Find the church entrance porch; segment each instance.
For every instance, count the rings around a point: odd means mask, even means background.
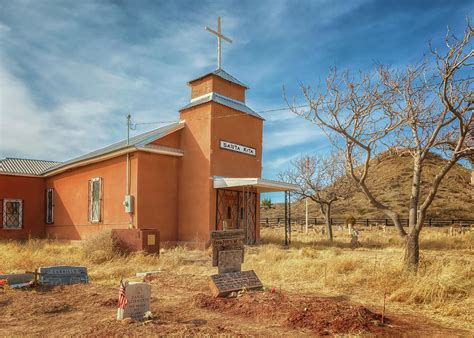
[[[260,178],[245,178],[213,177],[214,187],[216,191],[216,211],[215,230],[239,229],[243,229],[245,234],[245,244],[250,245],[256,244],[258,239],[260,210],[258,209],[260,205],[259,201],[261,193],[270,192],[283,192],[288,193],[297,189],[296,185]]]
[[[245,187],[245,186],[238,190],[224,189],[216,189],[216,229],[220,230],[243,229],[245,236],[245,244],[251,245],[256,244],[256,240],[257,208],[258,194],[256,189],[252,187]]]

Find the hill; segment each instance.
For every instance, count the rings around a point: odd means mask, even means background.
[[[409,198],[412,175],[412,159],[408,154],[400,155],[392,155],[382,154],[384,160],[380,162],[380,157],[373,159],[374,163],[368,176],[368,185],[376,197],[397,211],[404,218],[408,217]],[[465,167],[459,164],[454,166],[444,179],[428,212],[428,217],[452,219],[474,219],[474,202],[472,195],[470,182],[471,172]],[[387,218],[384,214],[371,206],[361,192],[357,192],[333,204],[333,217],[346,217],[351,215],[357,218]],[[441,156],[431,153],[427,158],[422,176],[422,198],[426,196],[431,180],[445,161]],[[262,209],[260,217],[284,217],[284,207],[282,203],[274,205],[272,209]],[[304,217],[305,211],[305,204],[303,200],[292,203],[292,217]],[[317,204],[309,200],[309,217],[322,217]]]

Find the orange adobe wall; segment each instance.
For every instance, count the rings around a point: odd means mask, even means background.
[[[190,82],[191,88],[191,99],[213,92],[215,92],[238,101],[245,102],[245,87],[235,84],[221,78],[221,77],[211,74],[200,79]]]
[[[211,136],[212,142],[211,171],[211,175],[215,176],[261,178],[262,166],[262,146],[263,120],[247,114],[236,114],[235,110],[218,104],[214,104],[212,110],[213,117],[212,122],[212,132]],[[256,149],[256,156],[253,156],[232,151],[226,150],[220,148],[220,140],[223,140],[251,147]],[[260,237],[260,194],[257,192],[256,219],[256,239],[258,244]],[[211,195],[212,211],[215,217],[216,194]]]
[[[16,176],[0,174],[0,215],[1,219],[0,224],[0,239],[27,239],[30,237],[43,237],[45,232],[44,226],[45,220],[45,183],[43,178],[39,177]],[[23,201],[23,214],[22,229],[3,229],[3,199],[18,199]]]
[[[213,102],[203,104],[181,111],[181,119],[186,121],[186,125],[182,132],[181,149],[185,150],[185,155],[181,160],[179,180],[180,193],[178,198],[180,207],[178,214],[178,238],[182,241],[209,241],[209,232],[215,229],[216,215],[216,191],[213,187],[213,176],[244,177],[261,177],[261,169],[263,120]],[[210,75],[191,83],[192,98],[206,94],[213,91],[240,101],[245,102],[245,88],[222,79],[214,75]],[[219,148],[221,139],[227,141],[256,148],[256,157]],[[257,242],[259,238],[259,194],[257,194],[257,208],[256,212],[257,228]]]
[[[185,127],[181,132],[181,144],[180,148],[184,150],[184,156],[180,159],[180,163],[178,169],[178,186],[179,190],[178,203],[178,237],[179,241],[188,242],[203,242],[208,240],[209,236],[210,212],[209,214],[212,189],[212,180],[210,176],[210,118],[211,114],[210,103],[208,103],[181,111],[180,118],[185,121]]]
[[[178,167],[181,157],[172,156],[142,152],[138,152],[138,187],[137,192],[136,209],[140,211],[137,220],[138,227],[144,229],[158,229],[160,232],[160,241],[173,243],[178,242]]]
[[[89,235],[102,229],[127,228],[130,222],[130,215],[124,212],[123,201],[126,189],[125,183],[126,155],[117,157],[61,173],[46,179],[46,188],[54,188],[54,224],[46,225],[46,232],[48,236],[53,238],[74,240],[83,239]],[[90,223],[88,219],[88,180],[99,176],[103,179],[102,194],[101,221],[97,223]],[[137,158],[136,153],[131,153],[130,158],[131,194],[135,196],[135,206],[137,205]],[[139,210],[135,207],[135,212],[132,222],[136,225],[136,219],[139,215]]]
[[[151,142],[151,144],[158,145],[175,148],[180,148],[181,144],[181,136],[182,130],[178,130],[166,136],[155,141]]]

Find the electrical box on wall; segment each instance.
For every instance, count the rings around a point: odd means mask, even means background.
[[[125,208],[125,212],[128,213],[133,213],[134,201],[134,196],[132,195],[125,195],[124,201],[123,203]]]

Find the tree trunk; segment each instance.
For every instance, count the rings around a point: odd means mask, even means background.
[[[404,270],[411,272],[417,272],[419,264],[419,231],[414,230],[407,236],[406,241],[405,253],[404,262]]]
[[[420,154],[416,154],[414,158],[413,176],[412,181],[410,200],[409,217],[409,224],[410,230],[416,226],[418,217],[418,208],[420,192],[420,188],[422,169],[422,161]]]
[[[316,202],[320,205],[320,210],[325,220],[325,223],[327,228],[327,232],[328,240],[331,241],[333,240],[332,226],[331,221],[331,204],[332,202],[318,200],[314,202]]]
[[[331,206],[329,205],[327,205],[325,216],[327,229],[327,233],[328,239],[329,241],[333,241],[333,237],[331,219],[331,212],[330,210]]]
[[[400,236],[403,238],[406,236],[407,236],[407,234],[402,225],[398,214],[389,210],[382,210],[393,222],[398,231]]]
[[[365,184],[365,183],[358,182],[359,187],[362,191],[368,200],[371,205],[386,214],[393,222],[399,233],[400,237],[405,237],[407,234],[404,229],[400,222],[399,215],[395,212],[374,198],[374,197]]]

